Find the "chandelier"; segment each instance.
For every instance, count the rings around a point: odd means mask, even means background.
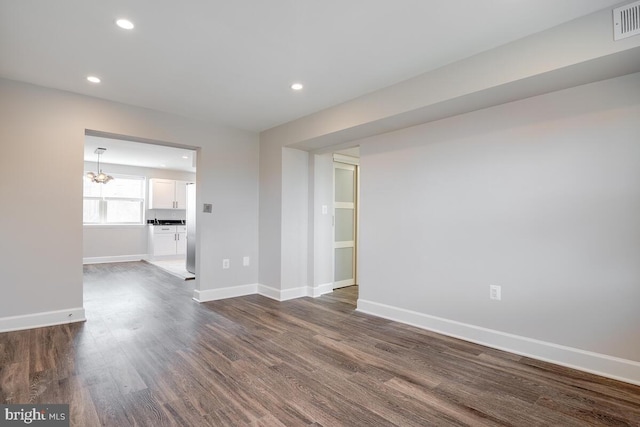
[[[112,176],[103,173],[100,167],[100,155],[106,151],[106,148],[96,148],[95,152],[98,156],[97,166],[98,174],[91,172],[87,173],[87,178],[89,178],[92,182],[105,184],[114,179]]]

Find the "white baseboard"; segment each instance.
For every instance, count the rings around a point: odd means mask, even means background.
[[[463,323],[391,306],[361,299],[357,301],[357,311],[400,322],[463,340],[556,364],[633,384],[640,385],[640,362],[620,358],[560,345]]]
[[[309,287],[305,286],[296,288],[282,290],[261,284],[257,284],[245,285],[199,291],[194,289],[193,299],[199,302],[204,302],[255,294],[259,294],[277,301],[285,301],[297,298],[310,296],[317,297],[333,291],[333,282],[315,287]]]
[[[280,290],[261,284],[258,284],[257,289],[257,293],[263,296],[279,301],[281,301],[280,296]]]
[[[78,322],[86,321],[84,308],[72,308],[65,310],[46,312],[0,318],[0,333],[5,332],[30,329],[64,324]]]
[[[279,301],[285,301],[298,298],[305,297],[309,296],[309,287],[304,286],[302,287],[280,290],[280,294]]]
[[[313,298],[319,297],[325,294],[333,292],[333,285],[334,285],[331,281],[330,283],[322,284],[315,287],[309,287],[309,296],[315,297]]]
[[[276,289],[265,285],[259,284],[258,286],[257,293],[266,297],[279,301],[285,301],[297,298],[309,296],[309,290],[307,286],[295,288],[282,290]]]
[[[133,255],[110,256],[102,257],[87,257],[83,258],[83,264],[93,264],[108,263],[125,262],[140,261],[146,259],[148,256],[148,254],[135,254]]]
[[[257,293],[258,285],[256,284],[250,284],[246,285],[242,285],[216,289],[198,290],[194,290],[193,299],[198,302],[204,302],[250,295]]]

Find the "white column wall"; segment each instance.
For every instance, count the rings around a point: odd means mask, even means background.
[[[282,253],[280,299],[288,299],[307,295],[308,276],[307,272],[308,236],[308,225],[309,153],[303,151],[284,147],[282,151],[282,163],[283,167],[282,180],[282,220],[281,229]]]
[[[332,291],[333,287],[333,214],[332,210],[333,204],[333,158],[332,153],[317,155],[312,156],[314,160],[314,188],[313,199],[314,203],[313,218],[313,284],[315,295]],[[323,215],[322,210],[323,205],[327,207],[327,213]]]

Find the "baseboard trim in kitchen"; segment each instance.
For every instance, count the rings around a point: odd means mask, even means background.
[[[97,264],[106,263],[129,262],[140,261],[148,258],[148,254],[136,254],[132,255],[111,256],[99,257],[87,257],[83,258],[83,264]]]
[[[640,362],[579,349],[508,333],[442,318],[358,298],[357,311],[418,327],[438,333],[489,347],[575,369],[637,385],[640,385]]]
[[[0,318],[0,333],[13,331],[30,329],[86,321],[84,308],[70,308],[70,309],[46,312],[23,315],[6,317]]]

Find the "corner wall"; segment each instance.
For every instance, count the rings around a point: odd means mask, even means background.
[[[314,208],[312,199],[309,195],[314,186],[314,177],[310,175],[314,169],[313,160],[306,151],[282,147],[277,140],[263,142],[261,146],[261,180],[260,233],[261,263],[258,289],[253,291],[248,289],[247,293],[257,292],[261,294],[280,301],[306,296],[317,296],[318,290],[314,287],[312,271],[313,258],[310,247],[313,243],[312,226],[314,220],[311,214]]]
[[[282,147],[277,139],[270,141],[260,141],[259,175],[260,179],[259,204],[259,249],[261,257],[259,268],[259,283],[272,289],[281,289],[281,252],[282,244],[281,240],[282,192]]]

